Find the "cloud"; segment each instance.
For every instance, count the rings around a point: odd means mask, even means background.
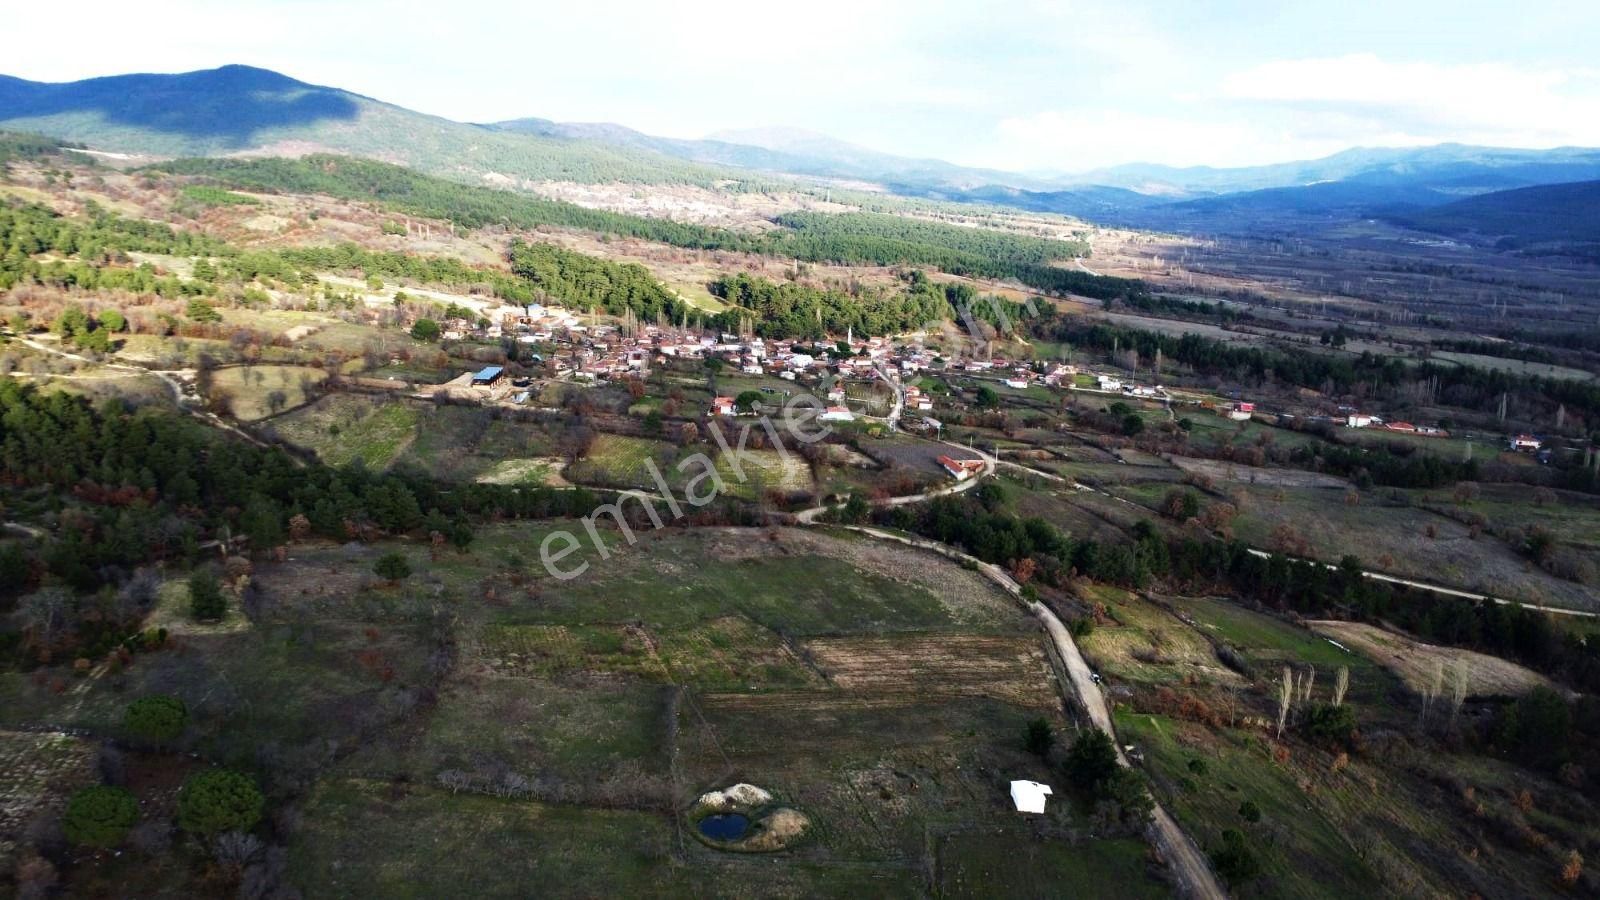
[[[1385,60],[1372,53],[1334,57],[1270,61],[1225,76],[1217,92],[1224,100],[1278,107],[1303,114],[1325,113],[1338,116],[1357,141],[1365,138],[1360,132],[1406,132],[1423,141],[1447,140],[1540,147],[1600,143],[1600,80],[1592,69],[1529,68],[1494,62],[1461,64]]]

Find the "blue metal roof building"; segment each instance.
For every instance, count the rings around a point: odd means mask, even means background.
[[[503,366],[487,366],[473,375],[472,382],[475,385],[485,385],[492,384],[500,378],[504,371]]]

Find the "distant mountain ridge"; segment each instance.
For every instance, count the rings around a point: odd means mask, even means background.
[[[1447,144],[1421,148],[1355,148],[1320,159],[1241,168],[1190,167],[1132,164],[1075,175],[1023,174],[884,153],[814,132],[788,128],[739,129],[696,140],[658,137],[612,123],[564,123],[534,117],[477,125],[427,115],[341,89],[309,84],[269,70],[232,64],[217,69],[177,74],[131,74],[49,85],[0,75],[0,128],[39,133],[100,149],[157,156],[288,155],[323,151],[379,159],[461,181],[514,187],[537,181],[726,184],[792,184],[791,176],[867,181],[904,196],[1008,206],[1130,225],[1193,230],[1358,216],[1414,215],[1473,196],[1539,185],[1600,180],[1600,149],[1517,150]]]

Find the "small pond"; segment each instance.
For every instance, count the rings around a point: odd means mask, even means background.
[[[698,821],[698,829],[702,835],[712,840],[722,842],[730,842],[742,839],[749,830],[750,820],[746,815],[735,813],[710,815]]]

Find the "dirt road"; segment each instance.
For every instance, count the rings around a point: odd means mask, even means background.
[[[924,502],[933,498],[960,493],[970,489],[984,478],[993,475],[999,463],[994,457],[974,447],[947,441],[942,443],[974,453],[983,460],[985,467],[983,471],[971,477],[962,480],[951,482],[933,490],[918,494],[871,501],[873,508],[890,508]],[[809,525],[817,523],[822,515],[830,511],[842,508],[844,503],[814,507],[794,513],[794,520],[799,524]]]

